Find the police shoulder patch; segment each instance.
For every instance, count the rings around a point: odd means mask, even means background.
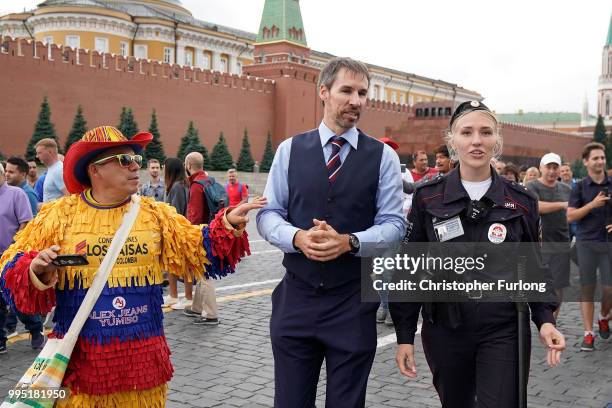
[[[423,183],[418,186],[420,188],[437,184],[441,182],[446,178],[441,176],[439,177],[435,176]]]
[[[521,194],[526,196],[533,200],[537,201],[538,199],[536,195],[530,191],[524,186],[515,182],[513,182],[508,184],[510,188],[514,191],[521,193]]]

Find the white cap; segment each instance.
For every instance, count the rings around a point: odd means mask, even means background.
[[[551,163],[555,163],[559,165],[561,165],[561,158],[558,154],[554,153],[546,153],[541,159],[540,164],[545,166],[546,165]]]

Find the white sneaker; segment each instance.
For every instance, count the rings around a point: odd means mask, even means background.
[[[163,297],[164,302],[162,305],[162,307],[168,307],[178,303],[179,301],[178,297],[173,297],[169,295]]]
[[[186,298],[181,298],[178,302],[170,306],[172,310],[185,310],[183,309],[187,306],[191,306],[192,304],[192,300],[184,299]]]
[[[16,329],[15,331],[11,333],[6,336],[8,340],[9,339],[13,337],[15,337],[19,335],[19,333]]]

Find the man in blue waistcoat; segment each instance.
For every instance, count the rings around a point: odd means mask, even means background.
[[[318,87],[319,95],[324,107],[324,116],[319,128],[289,138],[279,145],[270,172],[264,194],[268,199],[268,204],[257,216],[258,231],[266,240],[283,250],[286,274],[273,293],[270,329],[275,366],[275,408],[314,407],[321,365],[325,358],[327,371],[326,407],[364,407],[367,381],[376,351],[376,312],[378,303],[362,303],[360,285],[360,257],[379,255],[389,246],[399,241],[404,234],[405,222],[402,212],[402,181],[398,156],[390,147],[360,131],[356,126],[367,98],[370,76],[365,64],[346,58],[335,58],[321,70]]]

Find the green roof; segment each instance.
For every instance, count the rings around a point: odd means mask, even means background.
[[[281,41],[287,41],[302,45],[307,47],[306,37],[301,15],[299,0],[266,0],[263,11],[259,30],[257,36],[256,43],[263,43]]]
[[[570,124],[579,124],[581,121],[581,114],[573,112],[523,112],[525,113],[505,114],[496,114],[497,118],[502,122],[517,124],[532,125],[556,123],[557,125],[565,123]]]
[[[606,45],[612,45],[612,14],[611,16],[609,26],[609,28]]]

